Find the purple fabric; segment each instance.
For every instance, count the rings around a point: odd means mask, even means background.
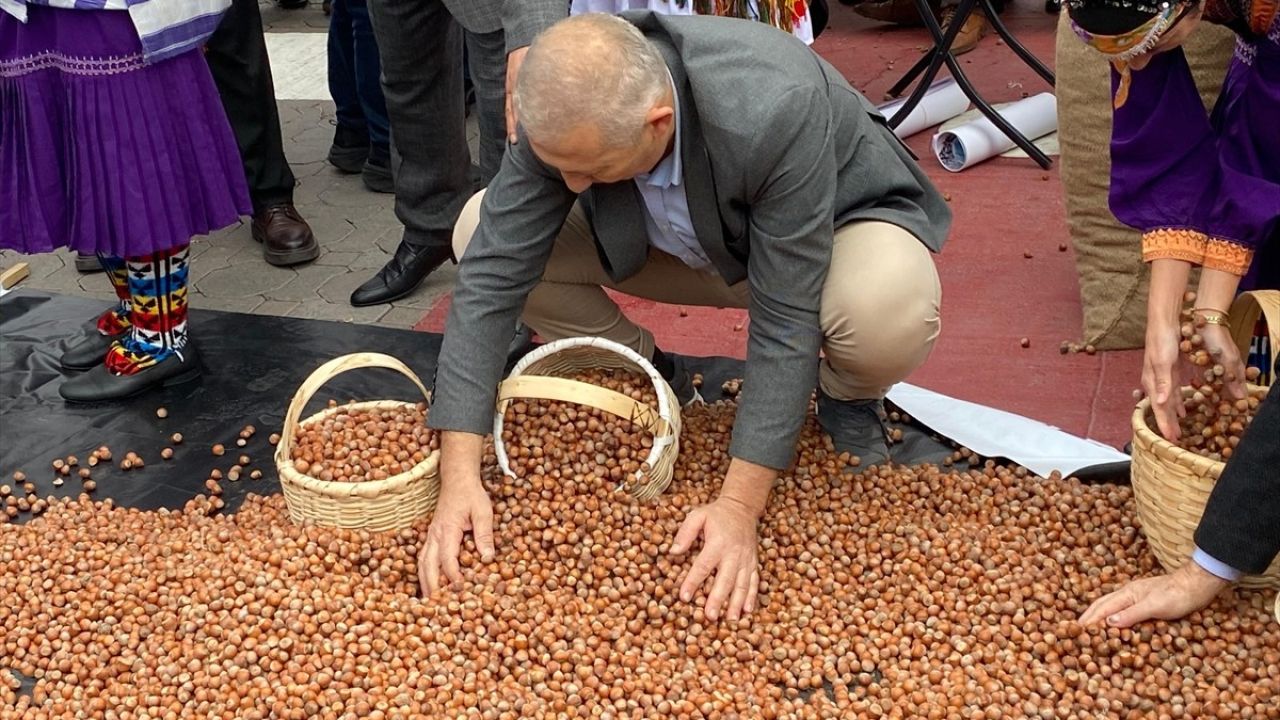
[[[1153,56],[1144,70],[1132,72],[1128,100],[1114,112],[1110,205],[1118,220],[1143,231],[1165,228],[1194,230],[1256,249],[1255,262],[1246,283],[1251,286],[1280,287],[1280,256],[1280,132],[1276,132],[1280,109],[1280,44],[1265,39],[1252,44],[1252,65],[1237,54],[1212,117],[1207,116],[1181,49]],[[1113,72],[1113,88],[1119,84],[1119,75]]]
[[[139,39],[127,12],[56,9],[32,4],[26,25],[0,13],[0,157],[0,246],[32,254],[67,246],[77,251],[127,257],[167,250],[235,222],[251,210],[238,150],[205,61],[197,50],[151,65],[143,64]]]

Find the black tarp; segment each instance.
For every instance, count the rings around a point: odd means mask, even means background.
[[[229,508],[234,508],[247,492],[267,493],[279,491],[268,436],[279,429],[286,406],[302,381],[319,365],[335,356],[358,351],[382,352],[400,358],[430,386],[442,337],[436,334],[335,322],[192,309],[189,326],[206,371],[198,382],[157,390],[125,401],[95,405],[76,405],[64,403],[56,389],[66,375],[57,359],[70,342],[92,330],[92,320],[106,307],[102,301],[31,291],[18,291],[0,299],[0,484],[21,468],[38,487],[41,495],[79,493],[79,479],[54,489],[51,460],[74,454],[83,462],[98,445],[108,445],[114,453],[112,466],[99,465],[92,474],[99,487],[96,496],[137,508],[179,507],[201,491],[211,469],[228,470],[243,453],[264,473],[264,479],[222,483]],[[409,382],[390,370],[372,369],[349,372],[326,385],[309,408],[313,412],[329,399],[413,399],[417,391]],[[704,394],[714,401],[724,380],[741,376],[742,362],[726,358],[690,358],[689,367],[705,376]],[[951,451],[922,432],[908,430],[906,442],[893,448],[898,462],[938,461]],[[146,462],[144,469],[124,472],[117,465],[127,451],[137,452]],[[162,461],[159,454],[176,431],[185,437],[171,461]],[[244,449],[234,446],[239,431],[249,423],[259,430]],[[213,457],[210,448],[219,442],[227,447],[225,456]],[[160,406],[168,410],[167,418],[156,417]]]

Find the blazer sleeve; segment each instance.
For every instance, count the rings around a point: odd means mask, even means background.
[[[437,429],[486,434],[491,430],[497,384],[501,381],[508,347],[527,296],[542,276],[555,240],[577,196],[565,186],[559,174],[543,165],[531,151],[524,135],[516,145],[508,145],[500,170],[485,192],[478,227],[460,263],[435,380],[429,425]]]
[[[503,26],[505,33],[506,49],[508,53],[531,44],[537,35],[558,21],[568,16],[569,0],[505,0],[503,6]]]
[[[831,101],[822,89],[802,84],[774,99],[773,108],[749,145],[750,157],[758,158],[747,171],[747,187],[750,199],[748,236],[749,332],[744,385],[730,449],[731,456],[771,468],[783,469],[792,462],[795,446],[816,383],[822,335],[819,320],[820,298],[830,263],[834,233],[834,198],[836,174]]]
[[[1273,385],[1213,490],[1195,535],[1196,545],[1215,559],[1247,574],[1263,573],[1280,551],[1280,383]]]

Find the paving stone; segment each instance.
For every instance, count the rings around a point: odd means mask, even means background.
[[[375,271],[383,267],[392,258],[392,253],[385,252],[380,248],[376,246],[374,248],[356,255],[356,259],[348,263],[348,267],[353,270],[368,270]]]
[[[74,274],[74,254],[64,250],[60,252],[32,254],[26,255],[12,251],[5,251],[0,257],[0,264],[7,268],[20,262],[28,264],[30,274],[26,281],[38,281],[69,268]]]
[[[425,313],[422,309],[410,307],[403,307],[393,304],[390,310],[379,319],[378,324],[385,327],[392,327],[400,329],[410,329],[424,318]]]
[[[329,304],[349,306],[350,295],[358,287],[370,278],[373,274],[366,271],[342,271],[337,268],[330,268],[336,272],[324,282],[319,285],[317,291],[320,297]]]
[[[341,304],[325,303],[303,303],[286,314],[290,317],[299,317],[311,319],[328,320],[366,324],[376,323],[391,307],[385,305],[357,308],[345,303]]]
[[[263,262],[232,266],[224,265],[199,278],[198,283],[199,293],[212,298],[234,298],[254,295],[263,296],[269,292],[278,290],[297,278],[297,272],[287,268],[277,268]]]
[[[347,272],[346,267],[336,267],[311,263],[304,266],[299,266],[293,269],[294,277],[286,283],[275,288],[262,291],[264,299],[305,303],[319,300],[317,290],[335,276]]]
[[[297,308],[301,303],[295,302],[271,300],[265,300],[252,310],[253,314],[279,316],[284,316]]]
[[[348,176],[336,176],[331,178],[330,184],[319,192],[319,199],[323,204],[339,208],[354,207],[384,207],[390,209],[394,209],[394,195],[387,193],[376,193],[369,190],[365,187],[359,175],[352,174]]]
[[[350,267],[351,263],[355,261],[360,257],[360,253],[348,252],[336,252],[324,251],[317,259],[315,263],[321,265],[328,265],[341,267],[345,268]]]

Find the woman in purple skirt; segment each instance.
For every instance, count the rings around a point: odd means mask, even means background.
[[[1112,59],[1114,114],[1110,206],[1118,220],[1143,231],[1143,258],[1152,264],[1143,386],[1151,400],[1160,432],[1170,440],[1177,440],[1182,403],[1174,371],[1179,357],[1179,316],[1192,265],[1202,267],[1194,312],[1206,323],[1201,333],[1208,347],[1236,379],[1229,391],[1243,398],[1243,363],[1227,329],[1227,310],[1239,288],[1280,287],[1280,0],[1067,0],[1068,11],[1075,30],[1084,41]],[[1201,20],[1225,25],[1237,33],[1237,49],[1217,104],[1210,115],[1205,111],[1180,46]]]
[[[65,369],[85,372],[64,382],[60,389],[67,401],[90,402],[130,397],[152,387],[195,379],[201,367],[187,332],[188,249],[191,238],[231,225],[251,210],[238,151],[200,46],[217,25],[228,0],[0,0],[0,246],[26,253],[49,252],[61,247],[99,256],[119,300],[101,315],[91,333],[70,345],[61,359]]]

